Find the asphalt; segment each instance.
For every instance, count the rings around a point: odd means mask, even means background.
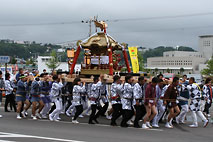
[[[164,127],[164,124],[160,124],[161,127],[158,129],[152,129],[148,130],[133,128],[134,127],[127,128],[115,127],[109,126],[110,121],[103,117],[99,118],[100,124],[96,125],[91,125],[87,124],[88,120],[88,117],[80,118],[78,119],[81,124],[71,124],[71,118],[61,114],[62,121],[58,122],[51,122],[47,119],[37,120],[32,120],[29,116],[27,119],[17,120],[14,112],[5,113],[1,107],[0,112],[3,116],[3,118],[0,118],[0,142],[32,142],[67,141],[73,141],[80,142],[78,141],[93,142],[180,142],[184,141],[189,142],[212,142],[213,136],[213,126],[211,123],[205,128],[202,127],[202,122],[199,123],[199,128],[189,128],[188,125],[190,123],[182,125],[178,125],[174,124],[174,129],[168,129]]]

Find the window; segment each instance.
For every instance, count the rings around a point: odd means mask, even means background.
[[[203,46],[210,46],[210,41],[203,41]]]

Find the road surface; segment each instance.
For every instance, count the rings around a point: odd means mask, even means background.
[[[30,118],[19,120],[16,119],[16,114],[13,112],[5,113],[1,107],[0,112],[3,116],[3,118],[0,118],[0,142],[48,142],[52,141],[61,142],[180,142],[184,141],[191,142],[212,142],[213,136],[213,124],[208,124],[207,128],[203,128],[201,121],[199,124],[199,128],[190,128],[186,125],[174,125],[174,129],[168,129],[164,127],[164,124],[160,124],[161,127],[158,129],[153,129],[147,130],[132,128],[133,127],[128,128],[114,127],[109,126],[110,121],[104,118],[99,118],[100,125],[91,125],[87,124],[88,117],[78,119],[81,124],[72,124],[71,119],[64,115],[61,115],[62,121],[58,122],[51,122],[48,120],[33,120]]]

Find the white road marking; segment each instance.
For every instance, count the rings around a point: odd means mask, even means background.
[[[154,128],[150,129],[145,129],[139,128],[129,127],[127,128],[134,129],[142,130],[155,131],[163,131],[163,129],[152,129]],[[114,127],[114,126],[102,124],[94,124],[95,126],[106,127]],[[74,124],[74,123],[67,121],[58,121],[55,123],[61,123],[70,124]],[[81,123],[77,124],[74,125],[91,125],[93,124],[84,123]],[[39,119],[41,120],[36,120],[37,121],[45,121],[48,122],[46,121],[51,122],[49,120],[45,120]],[[29,119],[27,120],[30,120],[35,121],[35,120]],[[119,127],[121,126],[116,126]]]
[[[13,137],[18,138],[34,138],[38,139],[51,140],[55,141],[68,142],[86,142],[84,141],[71,140],[65,139],[56,138],[46,137],[38,136],[28,135],[18,134],[12,133],[0,132],[1,136],[0,134],[0,138],[9,138]],[[10,142],[12,141],[7,141]]]
[[[2,140],[0,140],[0,142],[16,142],[14,141]]]

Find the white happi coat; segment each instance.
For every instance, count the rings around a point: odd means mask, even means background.
[[[121,97],[123,90],[123,84],[112,83],[111,88],[111,101],[112,105],[115,104],[121,104]]]
[[[73,98],[72,102],[74,106],[82,105],[82,99],[81,94],[85,92],[86,92],[85,85],[84,86],[76,85],[73,87]]]
[[[136,100],[140,100],[140,103],[138,104],[142,105],[144,103],[143,99],[144,97],[144,93],[145,89],[142,90],[143,86],[144,88],[143,84],[142,86],[138,83],[137,82],[134,86],[133,91],[133,96],[134,100],[133,101],[133,105],[136,105]]]
[[[187,89],[189,90],[190,100],[191,98],[190,109],[192,111],[200,111],[201,101],[201,91],[199,87],[194,83],[189,85],[188,84]]]
[[[203,97],[208,99],[207,100],[206,102],[209,104],[212,102],[211,97],[210,88],[206,85],[204,85],[203,88]]]
[[[130,85],[132,84],[126,83],[124,85],[123,91],[123,95],[121,101],[122,105],[122,109],[132,110],[133,102],[133,92],[134,86]]]
[[[105,87],[107,87],[106,83],[102,83],[101,87],[100,88],[100,92],[101,96],[100,100],[101,99],[103,103],[105,103],[109,102],[107,88]]]
[[[61,91],[61,89],[63,86],[63,84],[61,82],[57,83],[59,82],[54,82],[52,85],[51,92],[50,90],[50,95],[53,102],[55,99],[61,99],[60,95]]]
[[[89,95],[90,103],[91,105],[96,104],[98,104],[99,99],[100,95],[100,88],[102,84],[100,81],[98,83],[94,84],[91,85],[91,93]]]

